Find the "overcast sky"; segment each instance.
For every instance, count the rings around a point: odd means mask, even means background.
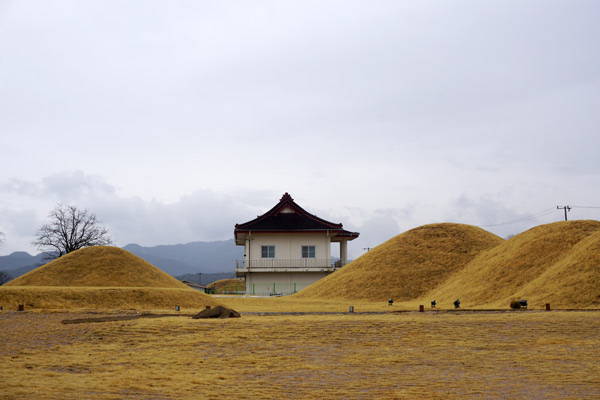
[[[96,213],[120,247],[133,242],[144,246],[232,239],[234,226],[271,209],[286,191],[306,210],[361,234],[348,248],[352,257],[408,229],[435,222],[456,222],[480,226],[502,237],[565,218],[556,205],[600,207],[600,23],[600,2],[594,0],[412,1],[14,1],[0,0],[0,232],[5,233],[1,256],[20,250],[37,253],[30,243],[56,203],[73,204]],[[573,207],[569,219],[600,219],[600,208]]]

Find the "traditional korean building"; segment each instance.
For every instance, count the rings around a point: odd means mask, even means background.
[[[244,259],[237,262],[235,275],[246,278],[246,293],[254,295],[275,294],[289,294],[300,290],[347,264],[347,242],[359,237],[359,233],[344,230],[341,223],[332,223],[307,212],[295,202],[289,194],[285,193],[279,202],[271,210],[251,221],[235,225],[234,235],[236,244],[244,247]],[[332,262],[331,243],[339,243],[339,260]]]

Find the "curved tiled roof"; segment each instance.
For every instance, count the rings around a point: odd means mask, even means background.
[[[240,224],[235,224],[235,233],[251,231],[256,232],[304,232],[327,231],[341,235],[352,237],[357,237],[358,233],[344,230],[342,223],[332,223],[307,212],[304,209],[294,202],[293,198],[286,192],[281,198],[279,203],[266,213],[250,221]]]

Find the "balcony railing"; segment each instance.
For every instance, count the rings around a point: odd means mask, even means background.
[[[328,259],[322,259],[305,258],[301,259],[270,259],[248,260],[236,260],[236,270],[333,270],[340,268],[344,265],[340,259],[336,261]]]

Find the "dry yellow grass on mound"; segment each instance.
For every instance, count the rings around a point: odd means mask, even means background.
[[[174,310],[176,306],[180,306],[180,312],[193,312],[205,309],[207,305],[212,307],[223,304],[213,298],[193,289],[134,287],[129,288],[117,287],[43,287],[30,286],[26,287],[0,287],[0,305],[5,310],[17,310],[19,305],[24,305],[25,311],[34,310],[125,310],[152,311]]]
[[[65,255],[22,276],[6,284],[8,286],[66,286],[123,287],[144,287],[187,288],[187,286],[141,258],[123,249],[109,246],[94,246],[81,249]]]
[[[86,248],[70,253],[32,271],[0,287],[0,305],[5,309],[16,309],[22,304],[27,309],[100,309],[104,310],[125,309],[150,310],[173,310],[177,305],[183,310],[187,308],[192,310],[203,309],[207,306],[222,305],[218,301],[205,294],[192,289],[140,258],[120,248],[105,246],[95,246]]]
[[[231,279],[222,279],[211,283],[206,286],[209,290],[210,289],[215,291],[211,293],[219,294],[226,293],[231,293],[235,292],[244,293],[246,288],[244,279],[236,278]]]
[[[557,308],[590,308],[600,306],[600,221],[565,221],[535,227],[478,256],[468,265],[443,284],[427,294],[423,301],[435,298],[440,303],[450,302],[459,297],[462,306],[473,307],[477,306],[506,308],[512,299],[527,299],[530,307],[543,308],[546,302]]]
[[[433,289],[454,273],[460,270],[471,260],[483,251],[502,244],[504,240],[493,234],[475,226],[450,223],[443,223],[423,226],[405,232],[387,241],[341,269],[294,295],[298,298],[351,299],[382,301],[390,298],[400,301],[406,301],[418,298]]]

